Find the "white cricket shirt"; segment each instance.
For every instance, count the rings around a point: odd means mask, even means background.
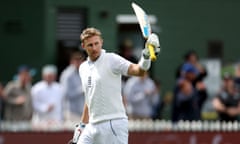
[[[88,107],[89,113],[89,123],[95,123],[107,120],[119,118],[127,118],[124,106],[122,101],[121,88],[121,76],[126,75],[131,62],[113,53],[107,53],[102,49],[101,54],[97,60],[93,62],[88,58],[85,62],[80,65],[79,71],[82,82],[83,90],[84,90],[86,103]]]
[[[31,90],[34,111],[33,118],[35,122],[39,122],[48,121],[48,120],[58,122],[62,122],[63,118],[62,107],[62,103],[63,97],[62,88],[60,84],[56,82],[51,83],[50,85],[45,81],[40,81],[34,85],[33,86]],[[48,109],[50,105],[53,105],[54,107],[52,111],[48,112]]]

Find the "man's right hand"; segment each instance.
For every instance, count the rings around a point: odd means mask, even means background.
[[[23,105],[21,104],[25,103],[26,99],[26,96],[22,95],[20,97],[19,95],[16,99],[15,103],[18,105]]]
[[[72,140],[70,144],[77,144],[79,138],[81,134],[85,127],[85,124],[81,122],[81,123],[76,125],[73,136]]]
[[[156,56],[160,53],[160,43],[158,35],[157,35],[154,33],[152,33],[147,40],[145,44],[145,50],[144,48],[142,52],[145,59],[149,59],[150,57],[150,52],[148,46],[148,45],[152,45],[154,49],[153,49]]]

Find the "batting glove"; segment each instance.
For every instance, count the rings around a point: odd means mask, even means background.
[[[76,125],[74,132],[73,137],[70,144],[77,144],[79,138],[81,134],[85,127],[85,124],[81,122],[81,123]]]
[[[150,54],[149,50],[147,46],[149,45],[153,45],[154,46],[154,50],[156,57],[160,52],[160,44],[158,36],[154,33],[152,33],[148,38],[145,44],[145,50],[144,48],[142,52],[145,59],[149,59],[150,55]]]

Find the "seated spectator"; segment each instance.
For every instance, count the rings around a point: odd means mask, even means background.
[[[235,86],[233,77],[231,76],[226,76],[226,74],[223,80],[223,86],[221,90],[217,96],[212,100],[213,107],[218,113],[219,119],[222,121],[233,121],[238,120],[238,117],[240,113],[240,96]]]
[[[42,80],[38,82],[34,85],[33,86],[31,90],[33,105],[34,110],[33,117],[32,121],[34,125],[39,125],[37,124],[43,125],[54,124],[58,125],[58,124],[62,123],[63,119],[62,103],[63,99],[63,94],[62,89],[59,83],[57,81],[56,83],[57,68],[53,65],[47,65],[43,67],[42,72]]]
[[[6,115],[4,117],[6,121],[30,121],[32,117],[32,107],[30,91],[31,89],[31,76],[29,72],[30,70],[28,66],[24,65],[23,65],[18,68],[18,72],[17,79],[9,82],[8,83],[4,89],[4,93],[6,105],[4,114]]]
[[[132,77],[128,79],[124,88],[124,96],[126,97],[127,105],[127,111],[130,118],[135,119],[151,119],[154,113],[154,111],[153,111],[157,104],[159,104],[159,95],[156,94],[156,89],[154,81],[149,77],[147,73],[142,77]]]
[[[81,79],[79,75],[79,67],[81,63],[85,60],[85,56],[83,52],[81,51],[75,51],[77,52],[73,52],[70,57],[70,63],[68,67],[63,71],[60,77],[60,81],[63,89],[64,97],[64,114],[65,120],[76,121],[80,121],[81,116],[83,111],[83,107],[84,105],[85,99],[82,87]]]

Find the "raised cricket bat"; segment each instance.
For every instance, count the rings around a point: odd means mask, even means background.
[[[150,22],[149,21],[148,17],[144,10],[139,6],[133,2],[132,3],[132,8],[133,8],[137,18],[140,25],[141,31],[143,35],[143,36],[146,40],[150,35],[152,31],[151,30]],[[154,51],[154,46],[152,45],[147,45],[148,50],[149,48],[150,57],[151,61],[155,61],[157,58]]]

